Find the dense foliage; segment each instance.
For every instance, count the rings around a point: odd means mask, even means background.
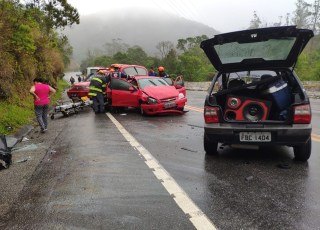
[[[68,42],[68,40],[65,36],[61,36],[53,29],[62,28],[68,24],[79,23],[76,10],[62,0],[56,1],[35,1],[37,5],[30,2],[23,4],[16,0],[1,0],[0,5],[0,100],[6,100],[13,102],[23,103],[23,99],[28,96],[29,87],[36,76],[40,76],[46,79],[50,84],[55,85],[59,77],[63,74],[65,65],[69,64],[72,53],[72,49]],[[67,7],[66,15],[60,13],[66,8],[61,7],[63,6]]]
[[[23,1],[24,5],[18,0],[1,0],[0,3],[0,121],[0,133],[5,133],[9,131],[4,127],[12,127],[13,130],[17,128],[33,117],[30,114],[32,110],[32,98],[29,94],[29,90],[35,77],[41,76],[50,84],[55,88],[63,74],[65,66],[70,62],[70,58],[72,54],[72,49],[66,37],[58,34],[55,29],[64,27],[75,23],[79,23],[79,16],[76,10],[68,4],[66,0],[45,0]]]

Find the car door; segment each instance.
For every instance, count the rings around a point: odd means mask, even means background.
[[[112,106],[131,107],[138,107],[139,105],[138,92],[137,88],[127,81],[123,79],[113,78],[111,80],[110,86],[109,86],[111,90],[111,98]]]
[[[175,87],[179,92],[179,93],[183,93],[185,97],[186,95],[186,89],[184,85],[184,81],[182,76],[180,75],[179,77],[178,75],[173,84]]]

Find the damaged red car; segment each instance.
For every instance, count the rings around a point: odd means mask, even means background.
[[[182,80],[178,81],[176,85],[170,85],[164,78],[147,76],[140,76],[129,77],[129,79],[113,78],[107,88],[107,93],[108,103],[111,108],[118,109],[116,108],[130,107],[137,108],[143,114],[149,115],[162,114],[184,114],[184,107],[187,101],[185,94],[185,88]]]

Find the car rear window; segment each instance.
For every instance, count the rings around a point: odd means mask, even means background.
[[[295,38],[287,38],[285,39],[270,39],[266,41],[259,42],[243,43],[234,42],[221,45],[215,45],[214,47],[219,57],[222,64],[239,63],[247,59],[263,59],[267,61],[272,60],[286,60],[296,40]]]

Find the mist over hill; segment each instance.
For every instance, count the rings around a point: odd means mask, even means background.
[[[153,12],[130,8],[121,10],[101,12],[93,15],[81,16],[80,24],[66,29],[62,33],[68,36],[70,42],[74,50],[73,57],[76,62],[79,62],[85,58],[89,51],[93,52],[96,50],[105,50],[103,45],[107,43],[111,43],[113,39],[121,38],[122,42],[132,46],[137,45],[143,48],[148,55],[156,56],[157,52],[156,45],[161,41],[171,41],[176,45],[178,39],[203,35],[210,37],[218,33],[215,29],[200,23],[176,16],[161,12]]]

